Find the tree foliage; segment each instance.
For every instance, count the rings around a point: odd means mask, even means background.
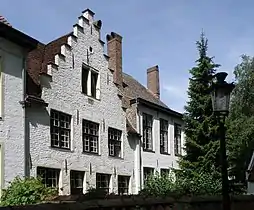
[[[57,195],[57,190],[52,188],[47,187],[42,183],[40,179],[34,178],[28,178],[22,179],[18,177],[16,177],[10,184],[7,189],[3,190],[3,193],[1,199],[1,206],[14,206],[19,205],[36,204],[51,198],[53,196]]]
[[[228,133],[227,139],[228,143],[229,157],[230,171],[230,175],[235,177],[235,181],[241,183],[245,183],[245,173],[249,163],[252,154],[254,149],[254,84],[254,58],[244,55],[240,64],[235,67],[234,73],[236,81],[236,86],[233,92],[232,96],[230,113],[227,121]]]
[[[219,176],[218,172],[219,168],[219,142],[216,136],[217,130],[217,124],[216,120],[213,116],[212,104],[210,94],[210,83],[219,65],[214,63],[212,57],[208,57],[207,53],[208,47],[208,41],[203,32],[199,41],[196,42],[199,55],[199,57],[196,62],[197,65],[190,70],[191,76],[189,82],[188,93],[189,99],[185,108],[184,118],[185,126],[185,147],[186,155],[182,157],[179,163],[182,170],[189,172],[189,176],[195,177],[195,174],[202,172],[207,173],[212,173],[215,177]]]

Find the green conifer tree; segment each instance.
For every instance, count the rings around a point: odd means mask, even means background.
[[[209,86],[213,76],[219,66],[213,62],[213,57],[208,57],[207,53],[208,47],[208,41],[203,32],[202,31],[200,40],[196,43],[199,55],[199,57],[196,63],[197,65],[190,70],[191,76],[189,80],[188,95],[189,99],[185,108],[184,118],[185,126],[185,155],[181,158],[179,162],[181,169],[187,173],[187,177],[197,173],[204,172],[218,176],[219,168],[219,140],[216,136],[217,123],[213,115],[212,105]]]

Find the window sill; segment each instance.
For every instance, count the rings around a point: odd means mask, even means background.
[[[50,150],[51,149],[59,151],[66,152],[74,153],[74,151],[70,149],[65,148],[53,147],[55,146],[50,146]]]
[[[170,156],[172,154],[165,152],[160,152],[160,154],[165,155],[169,155]]]
[[[155,151],[146,149],[143,149],[144,153],[145,152],[155,153]]]
[[[96,98],[86,94],[81,91],[81,95],[82,94],[87,97],[87,98],[92,100],[101,101],[101,99]]]
[[[124,160],[124,158],[123,157],[111,156],[110,155],[107,157],[114,159]]]
[[[89,152],[83,151],[82,154],[86,155],[97,156],[102,156],[100,154],[96,153]]]
[[[180,154],[175,154],[176,157],[182,157],[182,155]]]

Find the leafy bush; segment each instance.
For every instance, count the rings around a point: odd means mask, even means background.
[[[1,199],[1,205],[4,206],[12,206],[19,205],[34,204],[39,203],[43,201],[48,200],[54,196],[58,194],[56,189],[47,187],[41,182],[41,179],[35,178],[28,178],[22,179],[18,177],[16,177],[10,184],[7,189],[3,190],[3,193]]]
[[[221,193],[221,183],[220,179],[215,179],[209,174],[202,173],[194,174],[190,177],[186,176],[182,173],[177,172],[179,173],[176,177],[174,173],[170,173],[169,175],[163,175],[161,176],[157,174],[154,176],[150,176],[146,182],[143,190],[139,194],[154,196],[175,196],[198,195],[215,195]]]

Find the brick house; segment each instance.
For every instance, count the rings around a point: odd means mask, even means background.
[[[24,118],[25,120],[25,111],[23,108],[23,102],[25,98],[25,84],[26,80],[25,65],[25,60],[29,51],[37,48],[38,41],[12,27],[3,16],[0,16],[0,40],[1,38],[0,47],[0,190],[10,181],[13,180],[16,175],[23,176],[25,175],[25,168],[24,159],[26,143],[25,142],[26,129]]]
[[[107,54],[104,53],[105,44],[100,37],[102,22],[94,19],[95,14],[87,8],[78,19],[71,32],[47,44],[38,43],[37,48],[29,53],[26,63],[27,70],[26,79],[26,91],[23,106],[25,115],[24,119],[25,135],[21,138],[24,143],[24,153],[20,154],[22,162],[15,162],[21,165],[24,172],[20,173],[20,167],[14,167],[5,172],[6,180],[10,180],[8,173],[12,173],[11,179],[14,175],[37,176],[42,177],[44,183],[49,186],[58,187],[60,194],[70,194],[85,193],[91,187],[102,188],[109,192],[124,194],[135,194],[141,189],[148,174],[157,171],[161,173],[168,173],[171,167],[178,168],[177,161],[178,155],[182,155],[182,148],[184,141],[182,129],[182,114],[172,110],[160,100],[159,67],[155,66],[147,70],[147,88],[132,77],[122,71],[122,37],[118,34],[113,32],[107,35]]]

